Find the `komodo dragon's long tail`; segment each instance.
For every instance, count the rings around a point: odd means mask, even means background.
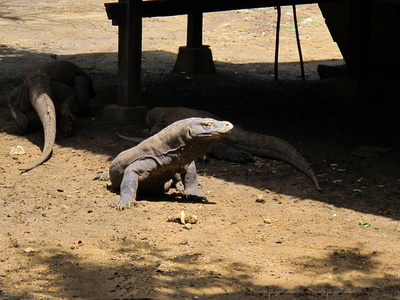
[[[237,128],[227,138],[234,143],[235,147],[257,156],[266,157],[276,159],[287,163],[303,172],[309,177],[311,178],[318,190],[322,190],[314,173],[314,172],[305,159],[292,145],[285,141],[276,137],[245,131]]]
[[[56,115],[55,108],[53,102],[50,97],[47,93],[41,93],[37,98],[33,106],[39,117],[43,126],[44,132],[44,143],[43,150],[40,157],[33,162],[19,167],[22,172],[26,172],[38,166],[48,159],[52,152],[55,141],[56,135]]]

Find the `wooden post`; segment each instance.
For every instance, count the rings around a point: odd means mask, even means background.
[[[203,22],[203,12],[193,12],[188,14],[187,31],[187,40],[186,47],[180,47],[177,59],[173,71],[179,73],[185,72],[186,73],[216,73],[211,51],[208,46],[203,46],[202,40]]]
[[[203,14],[204,13],[200,12],[198,13],[194,13],[188,14],[187,35],[187,47],[192,48],[198,48],[202,47],[202,42],[203,20]]]
[[[127,6],[126,13],[126,21],[120,24],[118,36],[119,40],[118,59],[118,71],[119,75],[118,96],[117,105],[132,107],[137,106],[140,101],[141,75],[141,63],[142,41],[142,0],[119,0],[119,2],[126,2]]]
[[[359,79],[367,76],[368,72],[370,42],[369,38],[370,34],[370,15],[371,5],[370,0],[352,0],[350,3],[350,43],[349,48],[350,52],[349,67],[349,72],[351,76]]]

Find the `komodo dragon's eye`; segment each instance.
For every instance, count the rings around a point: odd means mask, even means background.
[[[211,121],[205,121],[207,122],[202,122],[202,125],[204,129],[208,129],[210,126],[211,128],[211,126],[213,122]]]

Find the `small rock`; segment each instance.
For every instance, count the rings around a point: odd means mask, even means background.
[[[31,247],[26,247],[28,248],[24,249],[24,252],[27,253],[33,253],[37,251],[37,250]]]
[[[308,17],[309,18],[305,18],[304,21],[303,19],[301,23],[303,24],[310,23],[310,24],[314,22],[314,20],[312,18]]]
[[[19,145],[16,146],[11,148],[10,152],[8,153],[11,155],[21,155],[26,153],[23,147]]]
[[[258,195],[257,200],[256,198],[255,202],[264,204],[265,202],[266,204],[266,200],[263,195]]]
[[[267,219],[263,219],[264,224],[271,224],[272,222],[272,220],[268,218]]]
[[[188,223],[184,225],[184,228],[189,230],[192,229],[192,224],[190,223]]]
[[[179,216],[168,216],[167,219],[168,222],[177,222],[182,224],[186,224],[188,223],[193,224],[197,223],[198,218],[197,217],[196,215],[191,214],[187,214],[186,211],[182,210]]]

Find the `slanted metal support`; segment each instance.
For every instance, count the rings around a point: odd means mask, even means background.
[[[274,72],[274,76],[275,80],[278,80],[278,68],[279,46],[280,29],[281,17],[281,6],[277,6],[277,17],[276,36],[275,51]],[[305,80],[304,66],[302,54],[297,21],[296,6],[292,5],[294,19],[294,23],[296,35],[297,49],[298,47],[300,65],[301,75],[302,80]]]

